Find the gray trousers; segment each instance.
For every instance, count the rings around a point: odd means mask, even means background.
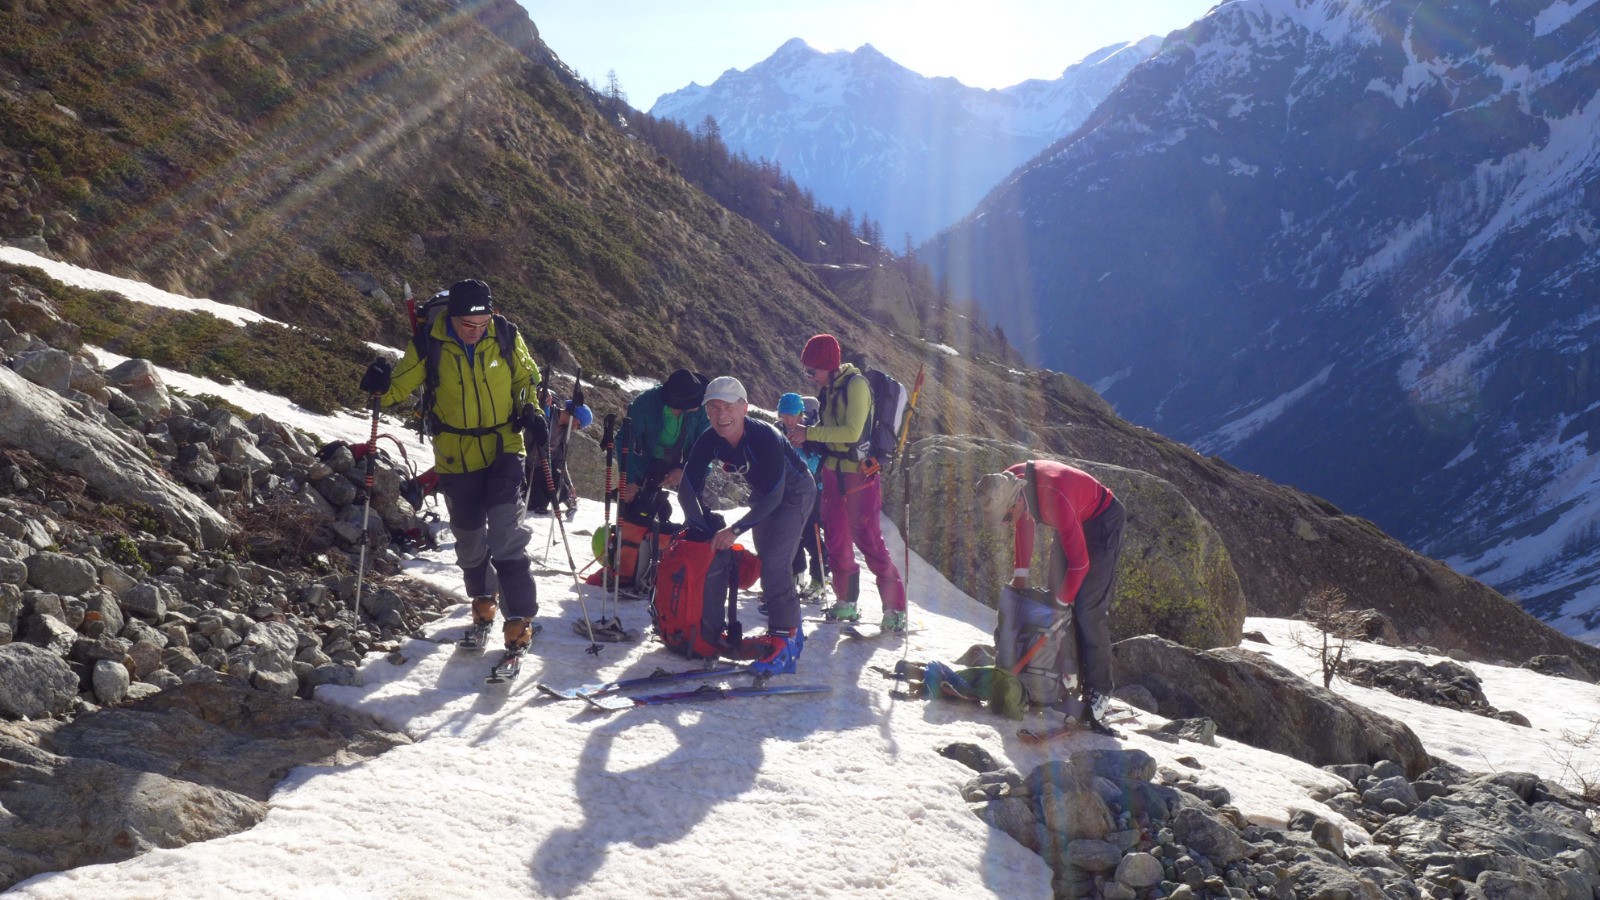
[[[817,491],[790,489],[774,512],[751,528],[761,566],[760,581],[767,612],[769,630],[788,630],[800,627],[800,604],[792,565],[801,537],[817,499]]]
[[[502,611],[507,618],[530,618],[537,614],[536,591],[527,554],[531,533],[524,523],[524,509],[520,490],[523,477],[523,458],[518,454],[501,453],[488,468],[471,472],[440,475],[438,489],[443,494],[456,544],[457,562],[463,573],[465,591],[473,598],[499,591]]]
[[[1125,511],[1120,501],[1114,499],[1098,516],[1082,524],[1089,558],[1089,569],[1073,601],[1078,664],[1084,690],[1109,695],[1113,687],[1112,668],[1112,645],[1109,623],[1111,601],[1115,586],[1117,566],[1121,550]],[[1048,589],[1053,595],[1066,579],[1066,559],[1057,535],[1050,558]]]

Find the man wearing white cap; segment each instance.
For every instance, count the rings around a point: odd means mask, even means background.
[[[977,492],[985,523],[992,527],[1012,522],[1015,541],[1012,587],[1021,592],[1028,587],[1036,521],[1056,531],[1057,540],[1048,555],[1049,569],[1047,586],[1058,609],[1073,608],[1083,699],[1095,720],[1090,724],[1101,728],[1112,688],[1112,658],[1109,619],[1125,516],[1123,507],[1110,490],[1086,471],[1052,460],[1035,460],[1015,465],[1001,472],[984,475],[978,481]]]
[[[713,549],[727,550],[744,531],[752,531],[761,564],[760,579],[768,616],[768,634],[743,641],[736,653],[739,658],[753,659],[752,670],[761,675],[794,673],[803,644],[798,597],[791,565],[817,493],[812,475],[798,453],[775,427],[749,417],[747,396],[743,385],[735,378],[723,375],[706,385],[703,405],[711,427],[695,441],[685,462],[678,497],[689,526],[708,529],[708,510],[701,498],[710,466],[714,461],[743,476],[750,489],[749,511],[734,523],[714,533]]]

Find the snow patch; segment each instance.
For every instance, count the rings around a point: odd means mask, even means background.
[[[1197,441],[1194,448],[1205,454],[1218,454],[1232,448],[1280,417],[1299,402],[1327,383],[1336,365],[1330,363],[1309,380],[1301,385],[1260,406],[1247,415],[1229,422]]]

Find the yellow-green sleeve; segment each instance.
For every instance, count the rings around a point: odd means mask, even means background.
[[[846,389],[845,418],[843,424],[811,426],[806,433],[806,440],[841,445],[853,445],[861,440],[870,414],[872,401],[870,384],[865,376],[851,375]]]
[[[382,405],[389,406],[406,399],[422,384],[425,374],[425,366],[417,353],[415,341],[408,341],[404,355],[392,373],[390,389],[382,395]]]

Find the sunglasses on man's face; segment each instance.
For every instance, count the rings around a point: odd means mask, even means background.
[[[484,330],[490,325],[491,320],[487,319],[476,321],[470,321],[457,319],[456,324],[457,330],[480,331]]]

